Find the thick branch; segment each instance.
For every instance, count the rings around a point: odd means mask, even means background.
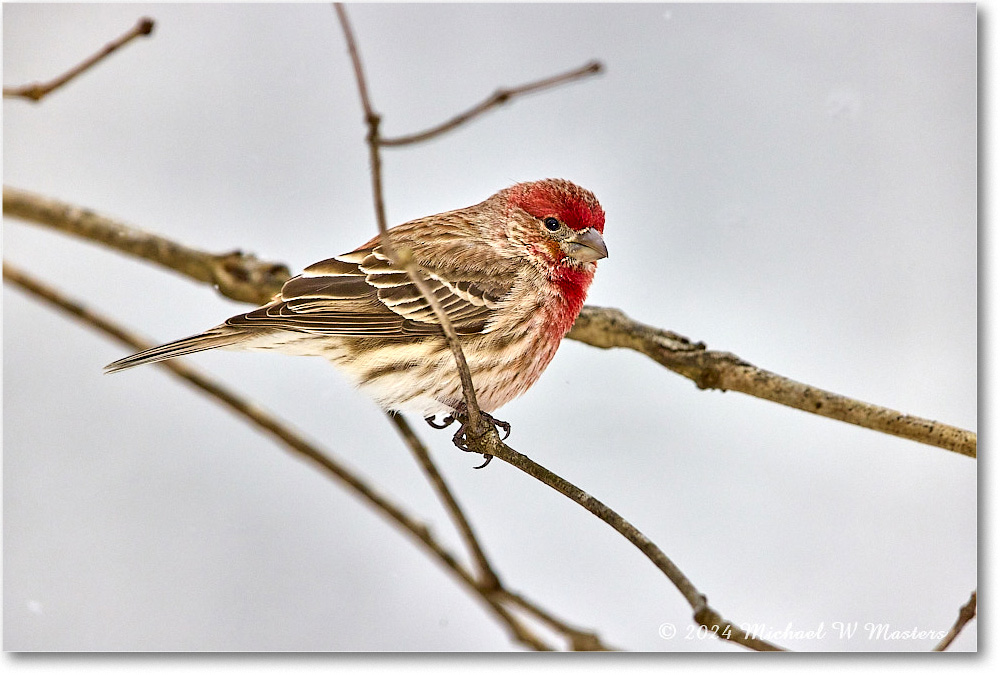
[[[499,107],[517,97],[550,88],[599,73],[604,68],[599,61],[591,61],[583,66],[567,72],[511,88],[502,88],[468,110],[436,126],[421,132],[392,138],[383,138],[378,142],[383,146],[402,146],[427,140],[450,131],[484,114],[494,108]]]
[[[238,301],[259,304],[267,302],[290,276],[288,268],[284,264],[260,262],[255,256],[238,251],[222,254],[213,254],[190,248],[160,236],[140,230],[122,222],[67,203],[15,188],[3,186],[3,211],[5,216],[12,216],[54,228],[91,241],[95,241],[132,256],[151,261],[201,282],[216,286],[221,294]]]
[[[18,97],[37,102],[50,93],[62,86],[92,67],[132,40],[137,37],[151,34],[154,26],[154,20],[147,18],[141,18],[133,28],[115,40],[109,43],[98,52],[63,74],[47,83],[32,83],[16,87],[3,87],[3,98],[11,98]]]
[[[977,454],[977,436],[973,432],[822,390],[757,367],[728,352],[709,350],[701,343],[694,344],[682,336],[636,322],[617,309],[588,306],[582,311],[568,337],[601,348],[623,347],[639,351],[669,369],[694,381],[699,388],[737,391],[826,417],[942,448],[975,458]]]

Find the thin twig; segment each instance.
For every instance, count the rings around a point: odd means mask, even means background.
[[[339,461],[305,439],[287,424],[259,406],[202,374],[181,360],[168,360],[158,364],[234,412],[246,421],[267,432],[294,454],[307,459],[354,492],[355,496],[367,503],[409,535],[422,546],[428,555],[439,562],[449,571],[476,597],[485,603],[506,625],[515,639],[533,649],[545,651],[552,649],[503,605],[494,588],[482,586],[432,534],[427,525],[415,519]],[[33,296],[73,316],[86,324],[136,350],[148,349],[152,344],[104,316],[69,298],[5,261],[3,265],[3,279]]]
[[[413,259],[411,251],[394,249],[387,226],[382,185],[379,126],[381,118],[374,110],[368,92],[363,66],[350,23],[342,3],[334,3],[335,10],[344,33],[369,131],[366,138],[369,148],[373,192],[377,221],[382,245],[392,262],[404,268],[432,309],[440,324],[447,343],[454,356],[462,385],[466,405],[467,431],[469,437],[490,434],[499,437],[494,426],[486,424],[480,412],[470,371],[459,339],[446,313],[422,276],[423,272]]]
[[[518,594],[505,589],[501,589],[497,592],[503,593],[510,602],[520,607],[546,624],[551,628],[567,636],[570,640],[570,646],[573,651],[613,651],[614,649],[604,644],[597,634],[573,626],[556,617],[530,600]]]
[[[538,618],[552,629],[564,635],[569,641],[571,649],[575,651],[611,651],[596,633],[575,627],[558,618],[529,599],[508,589],[502,584],[481,546],[463,510],[434,463],[426,447],[420,440],[402,414],[386,413],[418,461],[449,513],[480,570],[479,589],[492,593],[493,597],[503,602],[510,602]]]
[[[564,73],[542,79],[515,87],[498,89],[493,94],[471,108],[436,126],[418,133],[402,136],[380,139],[380,145],[397,147],[424,141],[445,133],[482,115],[494,108],[509,102],[516,97],[550,88],[599,73],[604,67],[599,61],[591,61],[583,66]]]
[[[618,309],[585,306],[567,337],[600,348],[626,348],[645,354],[667,368],[694,381],[699,387],[732,390],[822,416],[975,457],[977,453],[977,435],[973,432],[832,393],[757,367],[728,352],[714,351],[677,334],[634,321]],[[135,257],[152,261],[199,281],[217,286],[220,293],[234,299],[259,304],[269,301],[288,277],[288,268],[283,264],[258,261],[252,256],[237,252],[216,255],[180,245],[164,237],[139,230],[121,222],[63,202],[6,186],[3,195],[4,215],[15,216],[99,242]]]
[[[402,415],[390,412],[386,413],[417,460],[429,481],[437,493],[466,544],[479,569],[481,587],[499,589],[502,585],[474,532],[470,523],[461,507],[431,458],[427,449]]]
[[[568,337],[602,348],[620,347],[632,349],[645,354],[667,368],[694,381],[699,388],[737,391],[822,416],[949,450],[973,458],[977,457],[977,435],[967,430],[843,396],[808,385],[760,368],[728,352],[706,350],[704,343],[694,343],[679,335],[636,322],[617,309],[588,306],[583,309]]]
[[[135,38],[141,36],[150,35],[154,27],[154,20],[145,17],[140,19],[134,27],[120,37],[104,46],[101,50],[68,71],[47,83],[32,83],[15,87],[3,87],[3,98],[23,98],[36,102],[81,74]]]
[[[959,614],[954,624],[947,634],[932,651],[945,651],[952,643],[965,626],[976,616],[977,610],[977,592],[973,591],[968,602],[960,608]]]
[[[489,591],[496,600],[513,604],[533,615],[554,630],[564,635],[569,640],[570,648],[575,651],[610,651],[596,633],[577,628],[558,618],[529,599],[503,586],[485,555],[469,522],[437,468],[423,444],[402,415],[387,413],[390,418],[421,465],[448,511],[480,568],[480,589]]]
[[[571,483],[496,439],[487,436],[470,440],[469,447],[476,452],[501,459],[554,489],[578,504],[613,528],[640,550],[675,586],[692,608],[695,621],[709,630],[721,639],[734,642],[757,651],[785,651],[779,647],[744,631],[731,622],[724,619],[707,603],[707,598],[660,548],[633,525],[605,504]]]

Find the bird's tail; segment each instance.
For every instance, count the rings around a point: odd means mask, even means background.
[[[247,339],[249,334],[243,331],[226,326],[221,326],[203,333],[174,341],[131,355],[113,362],[104,367],[104,373],[113,373],[140,365],[157,362],[205,350],[234,345]]]

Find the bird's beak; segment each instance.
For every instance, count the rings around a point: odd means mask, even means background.
[[[608,257],[608,251],[601,233],[591,227],[579,232],[574,232],[572,236],[562,242],[567,255],[580,262],[589,262]]]

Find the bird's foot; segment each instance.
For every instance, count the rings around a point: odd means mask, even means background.
[[[446,428],[456,421],[460,422],[460,427],[453,436],[452,440],[456,447],[466,452],[473,452],[469,447],[469,437],[468,419],[465,404],[461,403],[455,412],[444,417],[440,422],[436,421],[435,416],[426,417],[425,421],[434,428],[439,429]],[[511,425],[507,422],[495,418],[488,413],[480,411],[480,414],[485,422],[492,425],[496,429],[503,430],[503,437],[499,440],[505,440],[510,436]],[[475,469],[486,467],[492,459],[492,455],[484,454],[485,461]]]
[[[455,418],[462,424],[453,437],[453,443],[460,449],[467,452],[473,452],[469,447],[470,431],[468,418],[463,404],[460,410],[456,411]],[[509,437],[511,429],[511,425],[507,422],[495,418],[488,413],[481,411],[480,414],[485,422],[491,425],[496,429],[503,431],[502,441]],[[483,468],[489,464],[494,456],[484,453],[484,462],[480,465],[473,468],[479,469]]]

